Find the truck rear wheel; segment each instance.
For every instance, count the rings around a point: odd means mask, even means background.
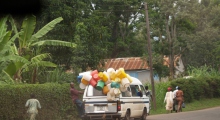
[[[125,116],[124,120],[125,119],[126,120],[130,120],[130,110],[127,110]]]
[[[115,118],[112,120],[120,120],[120,116],[119,118]]]

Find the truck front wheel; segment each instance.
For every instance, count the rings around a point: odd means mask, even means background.
[[[141,119],[142,120],[146,120],[147,116],[147,110],[148,109],[144,108],[143,113]]]

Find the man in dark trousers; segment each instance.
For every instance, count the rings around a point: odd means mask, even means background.
[[[78,112],[78,114],[81,118],[83,114],[84,116],[84,107],[83,103],[79,98],[79,94],[83,94],[83,92],[81,91],[76,90],[74,87],[74,83],[72,81],[70,84],[70,92],[72,99],[73,103],[77,106]]]
[[[151,90],[149,90],[147,84],[145,87],[145,92],[147,93],[145,93],[148,98],[149,96],[149,109],[151,109],[151,102],[153,99]],[[149,116],[149,113],[148,114]]]
[[[151,101],[153,99],[152,94],[150,90],[148,90],[148,86],[146,84],[145,88],[146,92],[146,97],[147,95],[150,99]]]

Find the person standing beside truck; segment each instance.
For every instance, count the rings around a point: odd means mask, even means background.
[[[145,87],[146,92],[146,96],[149,97],[150,101],[151,100],[153,99],[152,94],[150,89],[149,91],[147,84]]]
[[[149,88],[146,84],[145,88],[146,96],[149,97],[149,109],[151,109],[151,101],[153,101],[153,98],[151,90],[149,90]],[[149,113],[148,114],[149,116]]]
[[[70,84],[70,92],[73,103],[76,105],[78,112],[79,117],[83,117],[81,116],[84,115],[84,107],[83,103],[79,98],[79,94],[83,94],[83,92],[81,91],[76,90],[74,87],[74,83],[72,81]]]

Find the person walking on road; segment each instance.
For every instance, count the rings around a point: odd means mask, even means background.
[[[178,86],[176,86],[176,88],[173,92],[174,96],[173,103],[174,101],[173,107],[173,111],[176,111],[177,113],[178,106],[176,98],[176,93],[178,90]]]
[[[38,108],[41,109],[41,106],[39,101],[35,98],[35,94],[31,94],[30,96],[31,98],[27,100],[27,103],[26,101],[25,107],[28,107],[27,114],[28,112],[30,120],[35,120],[35,118],[38,113]]]
[[[178,87],[178,91],[176,93],[176,98],[178,105],[177,113],[178,111],[179,113],[182,109],[182,104],[184,100],[184,99],[183,95],[184,96],[183,92],[180,87]]]
[[[79,94],[83,94],[83,92],[81,91],[76,90],[74,87],[74,83],[72,81],[70,84],[70,92],[72,99],[73,103],[76,105],[78,112],[79,117],[83,117],[81,116],[84,115],[84,107],[83,103],[79,98]]]
[[[167,111],[169,112],[167,113],[172,112],[173,108],[173,100],[174,96],[172,90],[171,86],[170,88],[169,86],[167,90],[169,91],[167,91],[164,99],[164,103],[166,103],[166,107],[165,105]]]

